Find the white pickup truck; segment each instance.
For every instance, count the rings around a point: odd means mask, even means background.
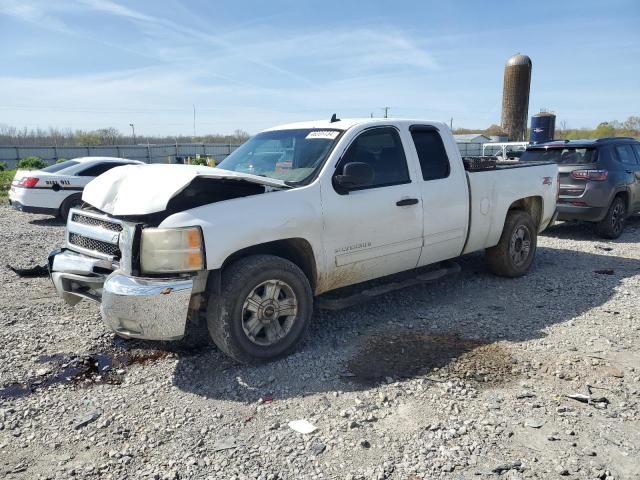
[[[478,171],[463,161],[449,129],[443,123],[415,120],[379,119],[338,120],[307,122],[278,127],[258,133],[224,160],[217,168],[175,165],[124,166],[109,171],[90,183],[83,193],[84,208],[70,210],[65,247],[49,254],[50,275],[59,294],[71,305],[85,298],[100,302],[103,321],[120,336],[158,340],[178,339],[206,324],[211,337],[221,350],[240,362],[260,363],[289,353],[301,338],[312,317],[314,297],[342,287],[437,263],[485,248],[489,268],[498,275],[513,277],[527,273],[535,257],[537,235],[554,220],[558,182],[557,165],[544,162],[500,166],[481,163]]]

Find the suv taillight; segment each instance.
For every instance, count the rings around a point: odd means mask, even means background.
[[[606,180],[608,177],[608,170],[575,170],[571,172],[571,177],[577,180],[581,180],[602,181]]]
[[[18,185],[26,188],[34,188],[40,180],[36,177],[27,177],[23,178]]]

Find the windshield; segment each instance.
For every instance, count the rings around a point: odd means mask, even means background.
[[[594,148],[559,147],[557,148],[535,148],[526,150],[519,159],[522,161],[552,161],[558,164],[587,164],[596,162],[596,153]]]
[[[332,150],[342,132],[338,130],[322,129],[295,129],[263,132],[254,136],[232,153],[217,166],[222,169],[258,175],[293,183],[304,183],[312,178],[315,171],[321,166]]]
[[[73,166],[78,164],[79,162],[72,160],[68,160],[63,162],[54,164],[43,169],[40,171],[51,173],[57,172],[62,170]]]

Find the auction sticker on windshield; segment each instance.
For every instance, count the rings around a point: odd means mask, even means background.
[[[325,131],[313,131],[308,134],[305,138],[306,139],[328,139],[332,140],[336,138],[339,134],[341,132],[333,130],[332,130],[329,130]]]

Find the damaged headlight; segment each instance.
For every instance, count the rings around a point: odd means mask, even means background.
[[[141,243],[141,268],[143,272],[152,273],[170,273],[203,270],[205,262],[202,232],[199,227],[190,227],[186,228],[148,228],[142,230]]]

